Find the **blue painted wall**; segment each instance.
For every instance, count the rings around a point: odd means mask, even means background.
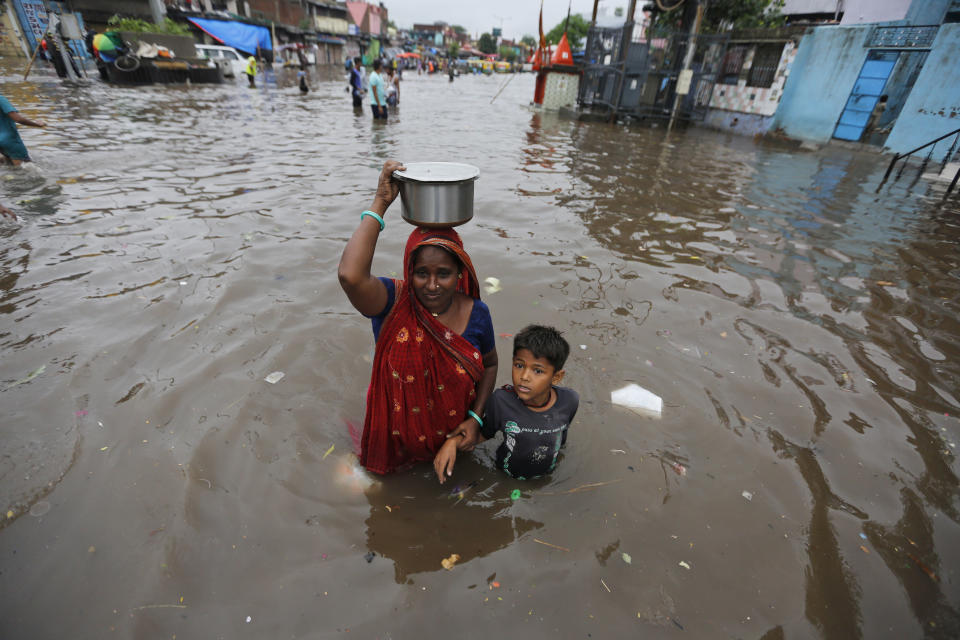
[[[950,131],[960,128],[960,23],[949,23],[941,26],[926,62],[885,144],[886,149],[895,153],[904,153]],[[943,158],[951,140],[946,140],[936,146],[933,157],[938,160]]]
[[[905,17],[906,24],[921,26],[928,25],[937,25],[941,23],[951,3],[951,0],[913,0],[909,8]]]
[[[771,129],[792,138],[821,144],[829,141],[867,55],[866,41],[872,29],[869,25],[851,27],[827,26],[814,28],[804,36],[786,82],[780,104],[771,124]]]

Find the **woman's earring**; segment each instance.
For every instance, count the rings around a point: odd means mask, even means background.
[[[460,274],[458,274],[458,279],[462,279],[462,273]]]

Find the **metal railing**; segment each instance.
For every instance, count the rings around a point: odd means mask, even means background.
[[[903,160],[899,170],[894,178],[894,182],[900,179],[907,164],[907,159],[913,154],[930,146],[930,149],[920,166],[912,184],[915,184],[926,168],[930,161],[937,143],[954,135],[954,139],[949,149],[945,153],[938,173],[942,173],[956,152],[960,138],[960,127],[905,153],[895,155],[891,161],[876,191],[879,192],[887,181],[897,162]],[[955,189],[960,179],[960,167],[959,167],[944,195],[944,199]]]

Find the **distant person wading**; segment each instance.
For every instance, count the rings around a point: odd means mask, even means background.
[[[255,80],[257,72],[257,61],[253,56],[249,56],[247,60],[247,64],[244,72],[248,78],[250,87],[256,87]]]
[[[373,118],[386,120],[388,116],[387,103],[386,82],[380,72],[382,65],[379,59],[373,60],[373,70],[370,75],[369,81],[371,108]]]

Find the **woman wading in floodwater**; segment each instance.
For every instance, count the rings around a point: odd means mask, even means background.
[[[360,461],[369,471],[384,474],[412,462],[432,460],[448,437],[459,437],[458,450],[471,450],[476,441],[484,406],[494,387],[498,367],[492,322],[488,307],[480,300],[478,281],[470,259],[458,234],[452,229],[415,228],[408,238],[403,258],[403,280],[373,277],[370,271],[379,233],[385,228],[383,216],[400,191],[392,172],[405,168],[398,161],[385,162],[371,209],[362,213],[360,223],[343,251],[338,272],[340,283],[354,307],[372,321],[376,349],[366,407]]]

